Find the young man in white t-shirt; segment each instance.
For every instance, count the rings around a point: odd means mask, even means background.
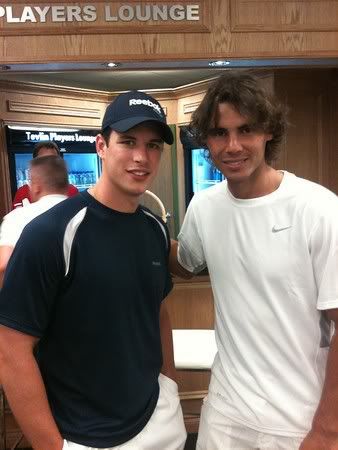
[[[176,274],[188,277],[208,266],[215,304],[215,328],[218,353],[213,364],[209,392],[202,408],[197,450],[220,450],[231,449],[338,450],[338,337],[332,332],[338,320],[338,200],[336,195],[318,184],[299,178],[288,172],[275,170],[270,163],[278,156],[280,143],[286,131],[285,109],[271,95],[263,90],[258,79],[248,74],[231,71],[219,78],[210,88],[193,117],[191,127],[199,144],[208,147],[212,161],[227,180],[196,195],[190,203],[177,243],[172,243],[171,270]]]
[[[69,186],[67,168],[63,159],[56,155],[49,155],[34,159],[30,163],[30,195],[32,202],[22,207],[17,208],[6,215],[4,218],[0,228],[0,288],[2,285],[2,281],[8,262],[16,244],[24,228],[31,220],[67,198],[67,191]]]

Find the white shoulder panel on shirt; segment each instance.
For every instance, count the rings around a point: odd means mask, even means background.
[[[63,243],[63,249],[65,264],[65,276],[67,275],[69,270],[71,250],[73,241],[77,230],[80,225],[84,219],[87,211],[87,207],[82,208],[70,221],[67,226],[65,231]]]
[[[163,224],[152,214],[148,211],[142,209],[143,213],[150,217],[154,220],[156,221],[156,222],[159,226],[164,235],[166,243],[166,247],[168,251],[169,247],[169,244],[165,228]]]

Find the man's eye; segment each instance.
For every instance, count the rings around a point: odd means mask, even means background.
[[[162,149],[162,145],[158,143],[149,143],[148,146],[149,149],[154,150],[160,150]]]
[[[251,132],[252,130],[249,126],[245,126],[240,129],[240,130],[242,134],[247,134]]]
[[[121,144],[125,145],[126,146],[131,147],[135,145],[135,141],[131,140],[124,140],[120,142],[122,143]]]
[[[208,135],[214,137],[219,137],[226,136],[227,132],[225,129],[220,128],[216,128],[208,131]]]

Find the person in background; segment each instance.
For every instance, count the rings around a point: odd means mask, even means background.
[[[51,155],[55,155],[60,156],[60,152],[59,148],[55,142],[51,141],[43,141],[36,144],[32,155],[33,159],[43,156]],[[31,200],[29,185],[25,184],[18,189],[15,194],[13,201],[13,209],[23,206],[24,199],[27,199],[27,202],[31,203],[32,199]],[[67,196],[71,197],[78,193],[78,189],[73,185],[69,183],[68,189]]]
[[[21,208],[17,208],[9,213],[4,217],[0,227],[0,286],[1,288],[4,273],[13,250],[24,228],[32,219],[63,200],[67,198],[68,186],[68,178],[67,169],[64,161],[58,156],[42,156],[42,157],[31,160],[29,164],[30,180],[30,197],[33,203],[28,204]]]
[[[209,149],[212,160],[226,180],[194,196],[188,208],[177,242],[172,243],[171,270],[178,275],[189,277],[208,266],[215,304],[215,329],[218,352],[214,361],[208,395],[202,407],[197,449],[204,450],[242,449],[297,450],[338,450],[338,336],[332,330],[338,321],[338,197],[324,187],[285,171],[273,169],[272,162],[278,156],[287,126],[285,108],[269,93],[262,88],[258,79],[248,73],[229,71],[218,79],[209,89],[193,116],[191,126],[200,145]]]
[[[96,137],[96,150],[102,161],[102,174],[96,185],[63,202],[33,220],[23,231],[7,267],[5,280],[0,294],[0,378],[11,408],[33,449],[48,450],[122,449],[127,450],[182,450],[187,439],[175,378],[171,326],[164,301],[173,287],[168,267],[170,241],[168,231],[161,219],[139,205],[140,198],[153,180],[158,170],[164,143],[173,144],[173,136],[161,106],[155,99],[139,91],[132,91],[120,95],[107,108],[102,124],[102,132]],[[39,363],[32,356],[36,346]]]

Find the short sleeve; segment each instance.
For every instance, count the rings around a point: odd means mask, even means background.
[[[1,224],[0,229],[0,246],[7,246],[14,247],[17,241],[20,236],[22,229],[21,222],[17,214],[18,210],[15,210],[5,216]]]
[[[165,245],[166,249],[167,272],[165,288],[164,297],[165,299],[173,289],[173,285],[172,276],[169,270],[169,265],[170,241],[170,236],[168,228],[166,224],[164,224],[165,231],[166,235],[166,240]]]
[[[62,249],[57,235],[44,227],[35,219],[25,227],[9,261],[5,274],[3,286],[0,292],[0,324],[34,336],[41,337],[48,326],[55,299],[64,277],[64,263]]]
[[[315,279],[318,291],[318,297],[317,306],[319,310],[338,308],[338,197],[334,197],[327,205],[327,211],[325,214],[321,213],[319,218],[310,235],[310,249]]]
[[[205,256],[198,224],[195,211],[195,203],[193,200],[188,207],[182,227],[178,237],[179,246],[178,247],[178,261],[182,267],[191,272],[197,273],[204,269],[206,266]]]

